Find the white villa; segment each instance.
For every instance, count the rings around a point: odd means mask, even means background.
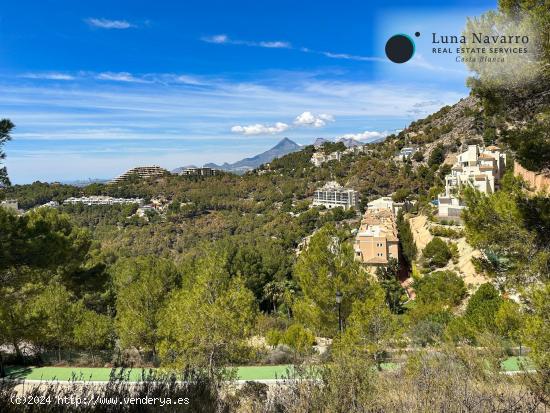
[[[464,205],[457,196],[460,189],[466,185],[472,186],[481,192],[487,194],[493,193],[497,189],[506,164],[506,156],[497,146],[490,146],[484,149],[480,149],[477,145],[469,145],[466,151],[460,154],[450,173],[445,178],[445,192],[438,196],[438,215],[441,217],[459,217]]]
[[[336,151],[326,155],[322,152],[315,152],[312,157],[310,161],[312,163],[317,167],[321,166],[324,163],[333,160],[340,161],[341,156],[341,152],[337,151]]]
[[[357,209],[359,202],[358,192],[352,189],[344,188],[336,182],[332,181],[327,183],[321,188],[315,191],[312,206],[318,206],[322,205],[329,208],[341,207],[345,209],[355,208]]]
[[[417,148],[415,147],[403,147],[400,151],[397,156],[402,160],[404,158],[410,158],[417,150]]]
[[[410,147],[404,147],[398,152],[397,152],[393,158],[395,162],[402,162],[411,158],[418,150],[418,148],[413,146],[408,146]]]

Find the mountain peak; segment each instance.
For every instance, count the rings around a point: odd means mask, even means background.
[[[240,173],[256,168],[262,164],[270,162],[274,159],[302,149],[302,147],[287,137],[285,137],[275,145],[275,146],[268,150],[255,156],[249,158],[245,158],[237,162],[230,164],[217,165],[212,163],[206,164],[204,166]]]
[[[316,139],[313,144],[316,148],[321,146],[325,143],[330,141],[324,138],[316,138]]]
[[[272,149],[279,148],[285,146],[291,145],[292,146],[300,146],[287,137],[285,137],[275,145]]]

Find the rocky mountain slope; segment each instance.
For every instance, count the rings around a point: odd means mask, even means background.
[[[442,108],[437,112],[417,121],[413,122],[399,134],[404,134],[407,143],[422,147],[426,159],[437,145],[448,147],[455,147],[461,144],[482,140],[482,113],[481,102],[474,95],[463,99],[451,106],[446,106]]]

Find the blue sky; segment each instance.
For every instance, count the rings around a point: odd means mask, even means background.
[[[14,183],[112,177],[135,165],[158,164],[169,169],[182,165],[232,161],[264,151],[286,136],[304,145],[318,137],[333,138],[347,135],[367,140],[404,127],[409,123],[467,95],[465,80],[468,74],[464,66],[446,57],[434,57],[430,52],[431,32],[460,33],[467,18],[497,7],[494,1],[411,2],[363,1],[320,2],[308,1],[154,1],[41,1],[5,2],[0,10],[0,117],[9,117],[16,125],[12,141],[6,147],[8,172]],[[385,40],[394,34],[420,31],[413,60],[399,66],[388,61],[384,54]]]

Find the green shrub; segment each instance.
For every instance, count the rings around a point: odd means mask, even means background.
[[[397,190],[396,190],[392,196],[392,200],[395,202],[404,202],[411,193],[411,190],[407,188],[401,188]]]
[[[464,317],[456,317],[451,320],[447,326],[445,331],[445,335],[446,339],[456,344],[476,345],[476,332]]]
[[[427,262],[427,265],[432,268],[437,268],[444,267],[452,257],[452,253],[448,245],[442,239],[438,237],[434,237],[426,246],[423,251],[423,255]]]
[[[464,237],[464,231],[461,229],[446,228],[446,227],[441,225],[439,226],[430,226],[429,231],[433,236],[438,237],[444,237],[454,239],[456,239]],[[441,223],[443,224],[443,220]]]
[[[444,162],[445,156],[445,151],[442,145],[437,145],[432,151],[428,160],[428,165],[430,166],[439,165]]]
[[[503,301],[495,287],[490,283],[486,283],[481,285],[470,299],[465,312],[465,318],[477,331],[486,331],[497,332],[496,320],[496,315]]]
[[[315,343],[315,337],[313,333],[309,330],[305,328],[300,324],[297,323],[290,326],[284,333],[282,337],[282,342],[290,347],[297,353],[302,354],[306,354],[311,350],[311,346]]]
[[[448,245],[449,249],[451,252],[452,256],[452,260],[453,264],[457,264],[459,261],[460,256],[457,244],[452,242],[449,242]]]
[[[417,151],[413,154],[412,159],[417,162],[422,162],[424,160],[424,156],[422,152],[421,151]]]
[[[413,285],[417,296],[417,302],[422,304],[435,303],[440,303],[446,306],[458,306],[466,295],[466,288],[463,279],[455,273],[451,271],[436,271],[425,276],[415,281]]]
[[[266,342],[269,346],[274,347],[275,347],[280,343],[282,342],[283,338],[283,334],[280,330],[274,329],[272,329],[267,332],[265,336]]]

